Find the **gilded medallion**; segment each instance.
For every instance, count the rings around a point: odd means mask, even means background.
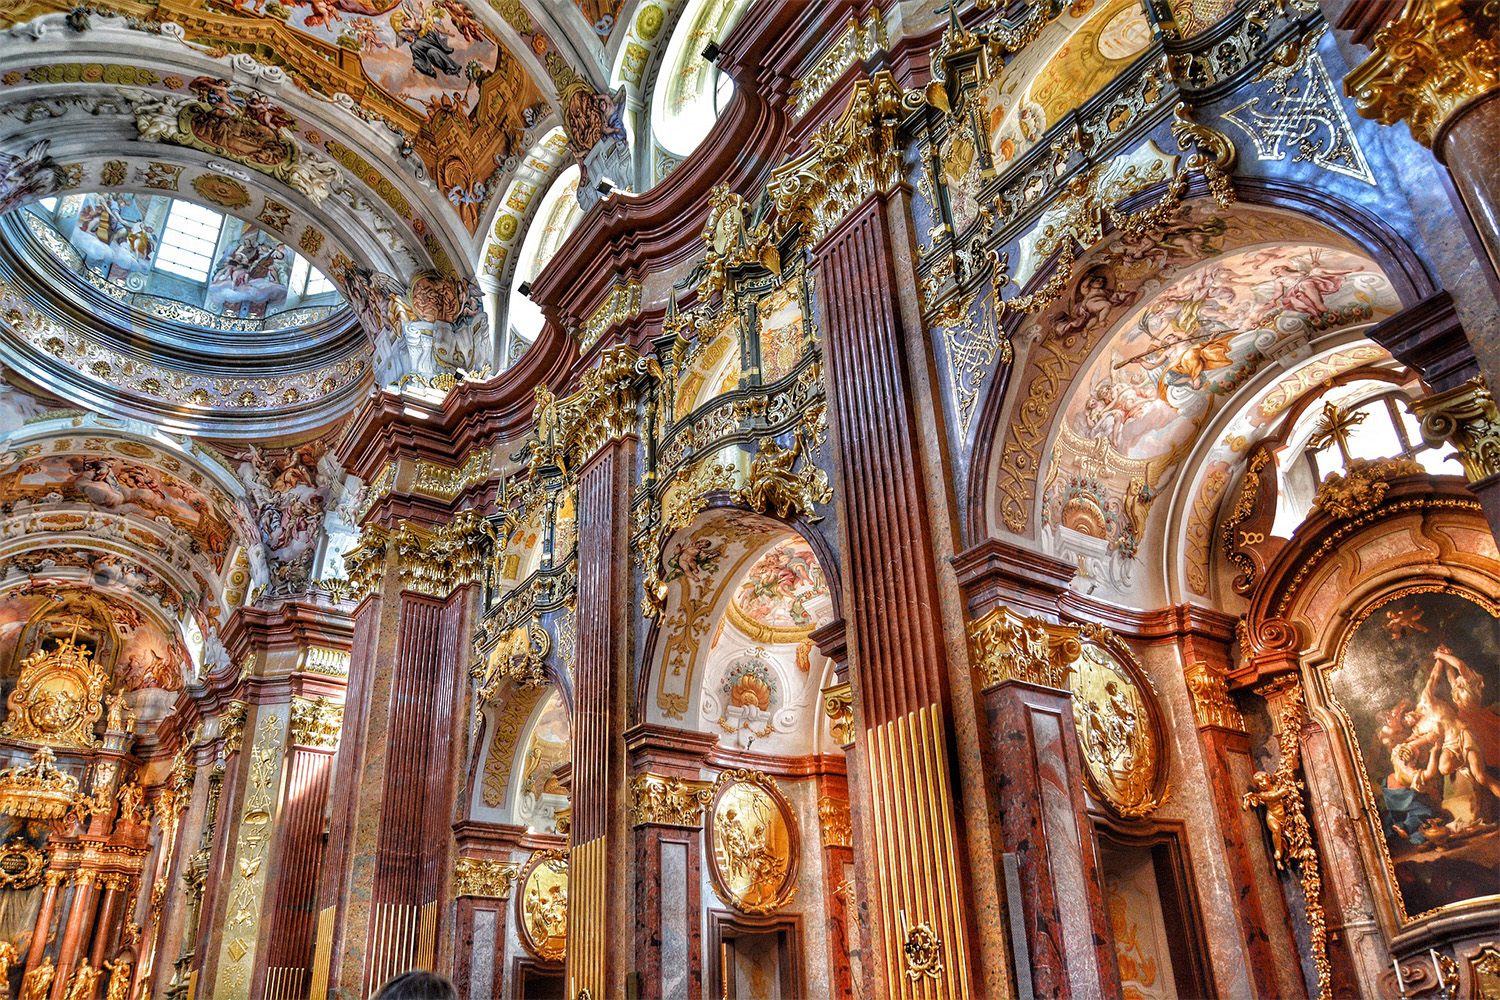
[[[1072,660],[1068,683],[1072,692],[1075,722],[1089,786],[1095,797],[1120,816],[1127,818],[1145,816],[1160,806],[1167,796],[1164,726],[1148,680],[1120,641],[1108,629],[1086,625],[1079,635],[1077,656]]]
[[[798,837],[795,819],[785,798],[771,777],[753,770],[733,770],[724,772],[716,782],[705,832],[709,848],[710,870],[715,891],[723,901],[748,914],[771,913],[789,901],[795,891]]]
[[[556,963],[564,960],[566,953],[568,890],[568,855],[566,850],[547,850],[535,853],[527,863],[520,877],[521,892],[517,895],[517,908],[522,942],[529,951],[543,961]]]

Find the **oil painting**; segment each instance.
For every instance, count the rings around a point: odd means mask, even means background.
[[[794,280],[773,291],[757,304],[760,338],[762,381],[768,383],[773,382],[790,373],[801,359],[805,343],[805,328],[800,301],[800,281]]]
[[[1330,677],[1330,688],[1347,722],[1358,752],[1405,913],[1409,919],[1467,899],[1500,894],[1500,617],[1465,596],[1447,592],[1418,591],[1398,594],[1379,604],[1353,629]]]

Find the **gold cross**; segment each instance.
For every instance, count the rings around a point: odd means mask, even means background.
[[[1331,402],[1325,402],[1322,411],[1322,424],[1318,431],[1309,439],[1309,446],[1316,450],[1326,449],[1330,444],[1337,443],[1342,456],[1346,462],[1350,459],[1348,451],[1348,440],[1353,428],[1363,423],[1368,414],[1364,412],[1351,412],[1337,406]]]

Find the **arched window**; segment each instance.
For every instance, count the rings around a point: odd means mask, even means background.
[[[733,96],[735,82],[702,54],[706,46],[722,40],[737,21],[745,6],[743,0],[692,0],[685,10],[669,43],[655,87],[651,109],[652,133],[658,160],[666,159],[674,164],[692,152],[708,133]]]
[[[532,282],[555,254],[583,214],[578,205],[577,194],[580,172],[576,164],[561,172],[543,197],[524,239],[512,284],[507,313],[508,327],[506,362],[515,361],[533,343],[544,325],[543,313],[520,288]]]

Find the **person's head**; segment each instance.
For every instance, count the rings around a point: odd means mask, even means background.
[[[402,974],[387,982],[377,996],[375,1000],[458,1000],[458,995],[453,985],[445,978],[425,970],[414,970]]]

